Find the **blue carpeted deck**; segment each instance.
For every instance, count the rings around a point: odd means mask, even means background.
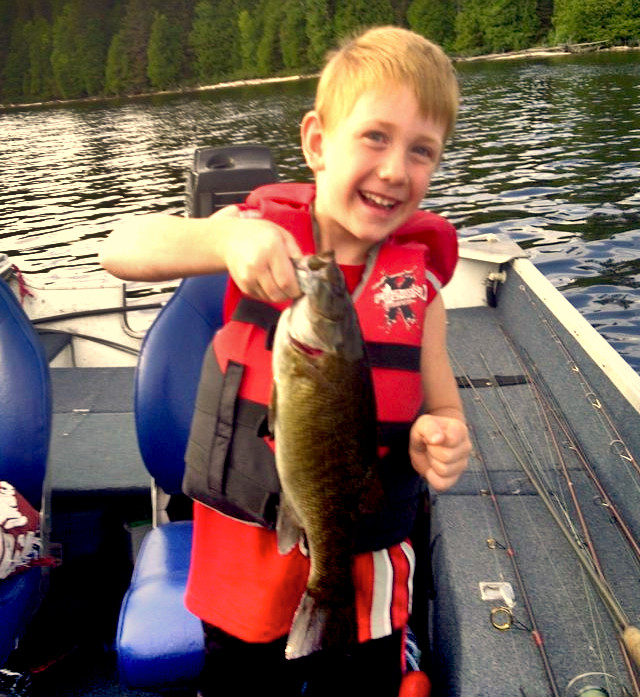
[[[466,377],[461,392],[474,437],[474,455],[469,469],[454,489],[432,500],[433,573],[435,590],[431,621],[434,673],[437,677],[436,695],[471,697],[502,695],[553,695],[548,673],[532,632],[536,623],[556,687],[562,695],[572,679],[590,672],[605,672],[628,681],[612,624],[571,549],[521,466],[544,470],[544,486],[573,513],[568,487],[559,472],[561,461],[567,467],[608,580],[635,625],[640,617],[640,593],[637,562],[627,552],[610,514],[578,458],[575,448],[582,448],[638,539],[640,532],[637,480],[611,444],[615,437],[589,391],[608,394],[612,388],[588,369],[576,374],[563,348],[552,337],[560,338],[579,355],[561,328],[547,327],[531,311],[529,298],[519,308],[512,300],[503,307],[450,311],[449,345],[456,375]],[[515,594],[510,629],[498,630],[489,621],[493,608],[506,605],[504,599],[483,600],[480,583],[509,582]],[[636,450],[640,426],[636,415],[621,424],[625,445]],[[557,407],[566,415],[570,436],[556,424],[553,413]],[[508,548],[512,549],[523,588],[519,585]],[[495,614],[497,625],[508,620],[508,612]],[[503,322],[507,322],[516,344],[506,337]],[[503,530],[491,494],[492,490],[503,519]],[[621,694],[618,684],[610,683],[610,694]],[[612,400],[611,410],[623,409],[623,404]],[[533,378],[542,396],[527,382]],[[522,340],[528,351],[514,348]]]

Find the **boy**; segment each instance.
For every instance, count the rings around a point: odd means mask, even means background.
[[[299,294],[291,258],[321,250],[333,250],[353,296],[368,347],[380,351],[381,361],[373,367],[380,431],[389,435],[378,447],[390,509],[372,522],[368,534],[358,541],[353,566],[360,643],[345,657],[324,652],[287,662],[283,650],[291,620],[306,583],[309,562],[298,547],[286,556],[278,555],[272,508],[277,489],[272,454],[266,440],[235,422],[221,462],[207,461],[214,448],[198,440],[200,434],[216,430],[197,405],[187,459],[187,489],[196,492],[212,467],[220,467],[227,487],[194,504],[194,539],[186,605],[204,621],[207,655],[200,695],[251,695],[271,686],[283,695],[397,695],[401,683],[403,634],[410,612],[414,555],[407,540],[417,508],[423,477],[436,491],[452,487],[466,466],[470,445],[456,386],[446,353],[444,308],[438,289],[451,277],[457,253],[454,228],[435,214],[418,211],[457,117],[458,91],[453,67],[440,49],[414,33],[394,27],[373,29],[346,43],[329,59],[318,84],[315,109],[304,116],[301,126],[302,149],[316,184],[282,184],[256,190],[242,207],[230,207],[205,220],[152,215],[122,225],[102,247],[101,261],[105,268],[125,280],[159,280],[228,270],[231,278],[225,306],[227,323],[217,334],[202,368],[201,391],[229,378],[231,365],[243,367],[234,390],[235,405],[267,405],[271,383],[268,317]],[[255,469],[247,476],[247,459]],[[241,442],[242,456],[233,455]]]

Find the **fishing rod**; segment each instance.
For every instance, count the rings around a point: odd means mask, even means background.
[[[560,697],[561,694],[540,632],[524,581],[520,572],[519,565],[508,535],[506,523],[492,483],[491,476],[472,424],[470,424],[469,429],[475,444],[475,454],[482,467],[489,496],[493,506],[512,568],[529,620],[531,635],[539,652],[546,675],[550,685],[553,697]]]
[[[501,434],[507,446],[535,489],[543,503],[565,538],[589,578],[618,629],[622,642],[636,666],[640,666],[640,629],[631,625],[629,618],[618,602],[607,582],[600,578],[594,567],[592,560],[586,554],[583,548],[576,540],[565,519],[561,517],[553,503],[552,499],[540,479],[512,441],[504,432],[497,419],[483,399],[479,398],[480,403],[496,428]],[[499,389],[499,397],[504,402],[504,396]]]
[[[586,398],[606,423],[614,437],[610,445],[619,444],[623,449],[617,454],[628,462],[638,475],[640,475],[640,465],[626,446],[613,420],[598,397],[596,393],[568,350],[558,333],[545,316],[540,312],[538,304],[532,297],[526,286],[521,285],[520,290],[525,294],[526,298],[554,343],[562,352],[572,372],[577,375]]]
[[[606,496],[605,490],[572,433],[571,428],[559,409],[556,399],[524,348],[520,350],[510,337],[506,337],[535,396],[536,401],[541,407],[541,416],[549,434],[560,466],[560,470],[565,481],[578,519],[585,545],[589,551],[595,570],[602,581],[606,582],[605,576],[572,480],[567,467],[565,459],[555,434],[549,415],[553,415],[556,424],[566,439],[569,447],[576,455],[601,494]],[[640,695],[640,686],[626,645],[619,635],[618,639],[622,656],[636,695]],[[613,503],[609,502],[608,506],[622,533],[638,558],[638,545]]]
[[[607,509],[635,556],[636,560],[640,563],[640,545],[616,506],[609,496],[597,473],[590,463],[582,448],[575,437],[571,427],[562,412],[555,397],[544,378],[528,355],[525,349],[517,347],[510,338],[506,337],[519,361],[523,371],[538,396],[540,402],[545,403],[549,410],[554,416],[556,422],[567,442],[569,448],[574,452],[596,489],[602,505]],[[572,499],[576,498],[574,488],[570,486]],[[543,410],[543,414],[546,420],[547,410]],[[620,440],[626,452],[629,451]],[[588,547],[593,548],[587,541]],[[575,501],[574,505],[579,509]]]

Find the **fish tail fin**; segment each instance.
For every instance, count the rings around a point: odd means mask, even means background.
[[[286,659],[293,659],[300,658],[322,650],[327,650],[347,652],[350,647],[357,643],[357,624],[354,604],[323,604],[314,599],[309,593],[305,592],[295,613],[288,638],[286,649]]]

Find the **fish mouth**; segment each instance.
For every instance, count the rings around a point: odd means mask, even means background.
[[[359,193],[360,197],[367,205],[372,206],[380,210],[390,211],[400,205],[400,201],[394,198],[390,198],[373,192],[364,191],[360,190]]]
[[[296,350],[305,355],[311,357],[317,357],[322,356],[325,352],[320,348],[311,346],[301,341],[290,335],[289,339],[292,347]]]

